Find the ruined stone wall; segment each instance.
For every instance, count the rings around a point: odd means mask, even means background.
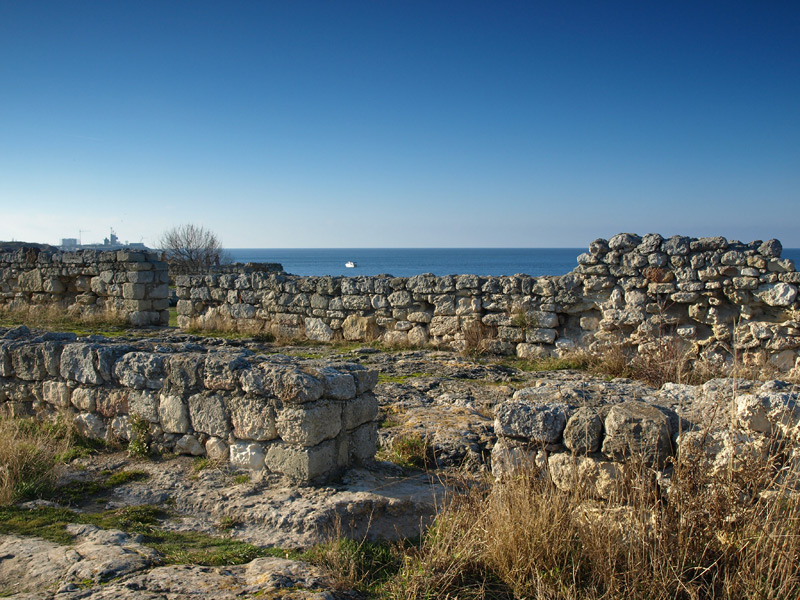
[[[177,343],[161,340],[127,343],[91,338],[78,339],[74,334],[49,333],[35,337],[21,327],[0,335],[0,407],[13,417],[65,413],[82,434],[94,438],[126,441],[139,434],[150,438],[158,450],[229,460],[234,466],[266,470],[305,482],[326,480],[347,466],[372,459],[376,450],[378,404],[371,390],[377,382],[377,373],[355,364],[301,364],[286,357],[264,357],[242,349],[213,350],[191,342]],[[144,425],[146,432],[137,433],[134,421]]]
[[[621,234],[591,243],[590,252],[579,256],[577,268],[565,276],[480,277],[475,275],[394,277],[301,277],[276,273],[248,273],[178,277],[178,327],[187,327],[222,318],[250,331],[267,331],[283,338],[306,338],[319,341],[381,339],[391,344],[412,345],[438,344],[461,350],[470,346],[526,358],[559,355],[581,348],[592,350],[609,343],[638,347],[644,351],[657,340],[678,339],[715,360],[730,360],[733,351],[748,360],[768,359],[783,372],[795,367],[800,346],[800,303],[796,289],[800,279],[791,260],[781,259],[782,245],[776,240],[743,244],[720,237],[699,239],[677,236]]]
[[[166,263],[159,261],[157,253],[134,251],[106,251],[86,250],[75,252],[52,252],[40,251],[36,248],[21,248],[12,252],[0,252],[0,307],[19,307],[56,305],[76,314],[97,313],[110,310],[122,314],[133,325],[165,325],[169,322],[168,303],[168,276]]]

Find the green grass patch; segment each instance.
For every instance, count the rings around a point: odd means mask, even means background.
[[[427,377],[434,377],[434,374],[426,372],[412,372],[414,373],[401,375],[388,375],[381,373],[378,376],[378,383],[403,383],[411,379]]]
[[[335,580],[340,589],[354,589],[362,593],[372,596],[378,595],[382,587],[389,579],[397,574],[403,565],[403,553],[400,545],[383,542],[356,541],[348,538],[340,538],[333,541],[318,544],[302,554],[302,558],[325,569]]]
[[[377,458],[391,462],[408,469],[423,469],[434,463],[434,459],[433,450],[427,439],[416,433],[412,433],[399,436],[393,439],[389,447],[379,450],[376,456]]]
[[[169,307],[168,311],[169,315],[168,326],[173,328],[177,328],[177,307]]]
[[[61,504],[77,504],[92,496],[104,493],[116,487],[127,483],[146,480],[149,476],[147,472],[136,470],[130,470],[108,474],[106,478],[101,480],[78,481],[57,487],[48,493],[42,495]]]
[[[589,370],[592,366],[592,360],[587,356],[574,356],[563,358],[545,358],[533,360],[513,358],[508,358],[501,361],[502,365],[528,372],[537,372],[567,370],[579,370],[584,371]]]

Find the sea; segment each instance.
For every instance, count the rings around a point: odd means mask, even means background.
[[[577,256],[588,248],[388,248],[270,249],[238,248],[225,250],[233,262],[267,262],[280,263],[286,272],[303,276],[349,276],[386,274],[401,277],[430,273],[439,276],[454,274],[473,274],[481,276],[495,276],[521,274],[534,276],[567,274],[577,266]],[[794,259],[796,264],[800,263],[800,249],[784,249],[781,257]],[[352,261],[356,266],[350,269],[344,265]]]

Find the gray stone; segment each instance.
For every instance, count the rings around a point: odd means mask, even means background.
[[[305,329],[306,337],[310,340],[325,342],[333,341],[334,337],[334,332],[321,318],[305,318]]]
[[[342,417],[344,429],[349,431],[361,425],[376,420],[378,413],[378,402],[376,398],[372,393],[366,392],[344,404]]]
[[[234,437],[244,440],[265,441],[275,439],[278,435],[275,423],[276,416],[273,401],[261,396],[244,396],[231,399],[229,406]]]
[[[169,391],[183,392],[186,391],[198,391],[203,387],[204,375],[205,355],[196,353],[180,354],[170,356],[166,364],[167,378],[165,385]]]
[[[180,396],[161,394],[158,411],[160,424],[164,431],[168,433],[186,433],[189,429],[189,412],[188,408]]]
[[[534,403],[523,400],[512,400],[500,404],[496,409],[495,413],[494,428],[496,435],[521,439],[544,444],[552,444],[560,441],[566,423],[568,408],[564,403]]]
[[[189,412],[192,426],[195,431],[205,433],[212,436],[223,438],[231,431],[230,421],[224,399],[220,395],[207,392],[190,396],[188,400]]]
[[[70,405],[71,391],[65,382],[49,381],[45,381],[42,385],[42,396],[44,401],[64,409]]]
[[[277,431],[281,439],[291,444],[297,444],[305,447],[314,446],[325,440],[334,439],[342,429],[342,405],[336,402],[326,401],[319,401],[312,404],[306,404],[301,407],[287,406],[278,412],[276,422]]]
[[[123,386],[136,389],[147,389],[156,390],[161,389],[166,375],[163,356],[157,354],[142,352],[132,352],[125,355],[117,361],[114,367],[114,374]]]
[[[75,343],[66,345],[61,355],[60,374],[62,378],[88,384],[101,384],[103,379],[96,365],[96,354],[94,351],[94,345],[90,344]]]
[[[159,420],[158,408],[159,404],[157,393],[149,390],[133,390],[128,394],[129,412],[132,415],[136,415],[152,423],[157,423]]]
[[[602,431],[602,419],[595,409],[588,407],[580,407],[572,414],[567,422],[563,435],[564,445],[575,454],[584,454],[596,452],[600,446]]]
[[[791,284],[780,282],[779,283],[765,284],[758,287],[758,291],[754,293],[759,299],[769,306],[780,307],[787,307],[792,305],[797,297],[797,288]]]
[[[210,390],[235,390],[239,379],[239,372],[250,367],[250,366],[244,355],[224,352],[218,353],[209,353],[206,358],[204,372],[204,383],[206,388]]]
[[[517,473],[544,471],[547,466],[547,459],[546,452],[536,445],[508,438],[502,437],[494,445],[491,452],[491,472],[494,477],[500,479],[507,476],[512,476]]]
[[[106,438],[107,432],[107,426],[103,419],[98,415],[91,413],[80,413],[73,418],[73,423],[79,433],[88,438],[102,440]]]
[[[325,367],[315,370],[315,377],[323,382],[324,390],[323,396],[340,400],[347,400],[356,396],[356,385],[354,377],[350,374],[330,367]]]
[[[185,454],[195,456],[200,456],[205,454],[205,447],[199,442],[195,436],[189,435],[183,435],[175,444],[175,452],[178,454]]]
[[[210,437],[205,444],[205,449],[207,457],[211,460],[216,461],[220,461],[229,460],[230,454],[228,445],[222,438]]]
[[[642,402],[626,402],[612,406],[604,422],[605,434],[601,451],[610,459],[634,458],[640,460],[645,464],[662,466],[671,452],[671,437],[668,417],[657,408]]]
[[[267,450],[265,465],[270,471],[290,477],[294,479],[307,482],[325,479],[332,475],[336,465],[336,448],[334,439],[310,448],[302,448],[280,442],[273,443]]]

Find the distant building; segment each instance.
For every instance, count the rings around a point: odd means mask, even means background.
[[[150,250],[147,246],[140,242],[138,243],[120,242],[112,227],[109,237],[105,237],[102,244],[80,244],[78,239],[74,238],[62,238],[60,248],[64,251],[74,251],[87,249],[98,250],[117,250],[121,249],[144,250]]]

